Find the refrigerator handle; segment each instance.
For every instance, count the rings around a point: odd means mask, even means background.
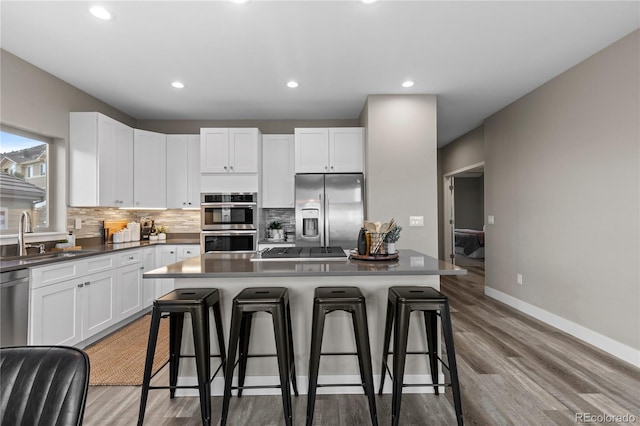
[[[325,213],[324,217],[325,239],[325,246],[328,247],[330,246],[330,237],[329,239],[330,234],[329,219],[329,214],[330,200],[329,195],[326,195],[325,200]]]
[[[325,236],[326,218],[325,203],[323,199],[323,194],[319,192],[319,200],[321,216],[318,221],[318,227],[322,226],[322,229],[317,229],[320,237],[320,246],[323,247],[325,246]]]

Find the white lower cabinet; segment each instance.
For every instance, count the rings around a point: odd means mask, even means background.
[[[119,321],[128,317],[143,309],[143,299],[142,278],[141,274],[142,266],[138,264],[128,266],[123,267],[116,269],[117,297],[117,301],[116,305],[117,309],[117,320]]]
[[[115,305],[116,285],[116,277],[109,271],[84,277],[81,290],[82,296],[82,337],[85,339],[101,331],[106,329],[117,322]]]
[[[30,313],[29,318],[30,323],[29,338],[29,345],[63,345],[72,346],[82,341],[81,319],[82,315],[82,296],[83,282],[77,279],[73,279],[45,286],[31,291]]]
[[[173,290],[173,280],[142,280],[143,273],[200,254],[199,245],[163,245],[130,250],[34,268],[30,270],[29,345],[75,345],[138,313],[152,304],[154,299]]]

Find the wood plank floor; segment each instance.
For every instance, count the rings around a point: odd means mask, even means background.
[[[442,278],[442,291],[450,298],[465,421],[466,425],[513,425],[640,424],[640,370],[574,338],[542,323],[484,295],[484,267],[468,266],[468,276]],[[140,387],[90,387],[84,425],[131,425],[136,423],[140,392]],[[317,397],[314,425],[369,425],[370,421],[365,397],[358,395],[321,395]],[[401,425],[451,425],[455,420],[450,394],[448,390],[445,396],[407,394],[403,396]],[[194,397],[169,399],[165,391],[151,391],[144,423],[150,425],[200,425],[198,399]],[[232,399],[228,425],[284,425],[280,398],[276,396],[246,396]],[[391,394],[376,398],[380,425],[390,425]],[[305,425],[306,396],[293,397],[295,425]],[[578,414],[632,416],[630,420],[606,421],[579,421]],[[213,424],[218,423],[222,400],[215,396],[212,400]]]

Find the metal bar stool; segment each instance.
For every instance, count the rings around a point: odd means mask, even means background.
[[[365,299],[358,287],[320,287],[315,289],[314,297],[312,327],[310,356],[309,363],[309,384],[306,426],[312,426],[317,387],[346,386],[362,386],[368,399],[372,425],[377,426],[377,419],[369,338],[367,320]],[[325,318],[327,314],[335,311],[345,311],[351,313],[354,330],[357,353],[321,353]],[[357,355],[359,364],[361,383],[353,384],[318,384],[319,364],[321,355]]]
[[[457,422],[458,425],[463,425],[462,409],[449,306],[447,297],[431,287],[407,286],[405,287],[389,287],[381,377],[379,394],[382,394],[386,374],[388,371],[393,383],[392,400],[392,426],[399,425],[402,391],[403,387],[414,386],[433,386],[436,394],[439,394],[438,386],[451,386],[452,390]],[[433,384],[403,384],[406,354],[428,354]],[[412,311],[423,311],[426,329],[428,348],[428,352],[406,352],[410,315]],[[437,315],[441,318],[443,335],[445,342],[448,361],[448,365],[437,355]],[[438,361],[449,371],[450,383],[438,383]],[[389,370],[387,359],[390,352],[389,347],[392,327],[394,329],[393,358],[393,371]]]
[[[211,398],[210,383],[220,370],[224,371],[226,359],[218,289],[198,288],[196,289],[180,289],[172,291],[154,301],[144,374],[138,422],[139,426],[143,424],[149,389],[170,389],[170,399],[175,398],[175,389],[191,388],[197,388],[199,392],[202,421],[203,425],[211,425]],[[164,367],[169,362],[169,386],[150,386],[151,377],[156,376],[151,374],[161,317],[163,313],[169,313],[170,323],[170,359],[161,366]],[[186,358],[195,358],[197,371],[198,386],[177,386],[179,359]],[[195,355],[184,355],[180,354],[184,319],[184,313],[189,313],[192,321]],[[210,354],[209,308],[213,309],[220,354],[215,356]],[[221,363],[210,378],[210,357],[220,358]]]
[[[281,388],[285,421],[288,426],[292,426],[292,408],[290,386],[292,386],[296,396],[298,396],[293,349],[290,306],[287,288],[279,287],[265,287],[263,288],[247,288],[241,291],[233,300],[228,360],[226,367],[221,426],[226,425],[232,389],[238,389],[238,397],[242,396],[242,389],[273,388]],[[257,312],[266,312],[272,315],[276,347],[276,355],[252,355],[248,354],[252,317]],[[280,379],[280,385],[265,385],[245,386],[246,366],[248,357],[263,357],[266,356],[277,356]],[[237,386],[232,386],[233,374],[236,364],[239,364],[238,381]],[[239,347],[238,361],[234,360]]]

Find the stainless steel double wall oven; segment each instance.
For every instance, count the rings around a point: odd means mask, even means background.
[[[253,252],[257,250],[258,232],[258,216],[257,193],[201,193],[201,249],[202,253],[213,252]]]

